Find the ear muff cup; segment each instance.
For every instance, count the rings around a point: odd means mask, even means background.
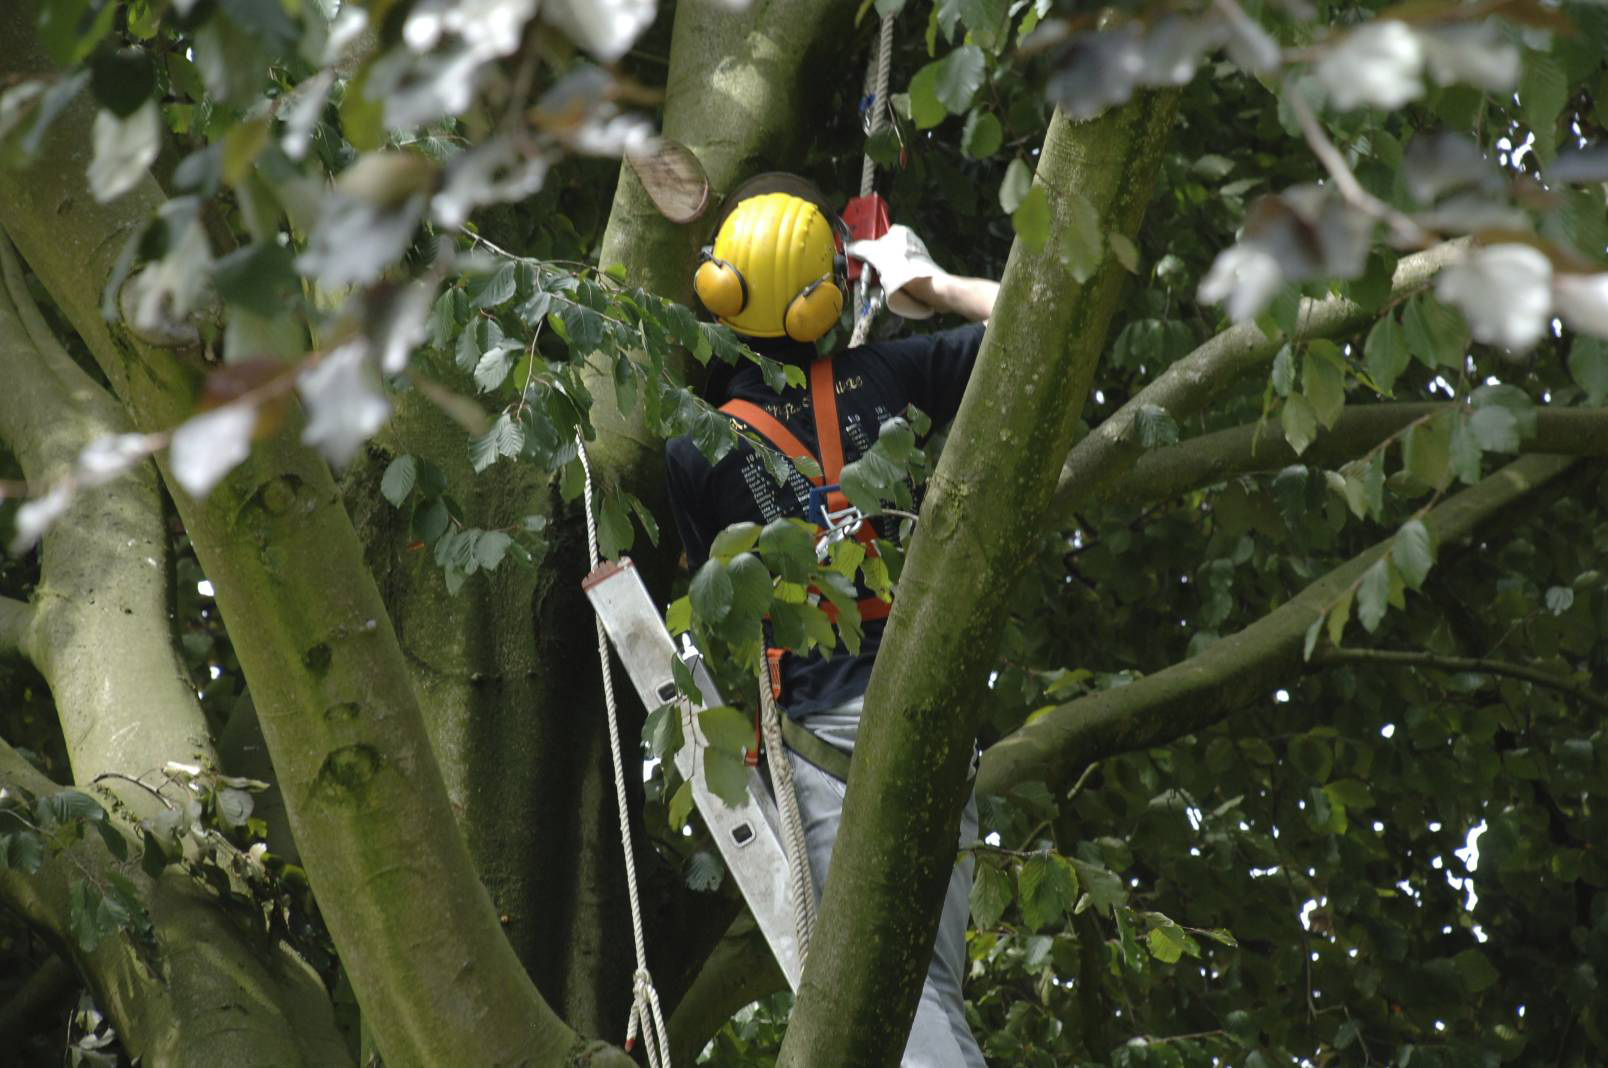
[[[711,314],[723,319],[733,318],[740,314],[748,304],[749,294],[747,283],[740,272],[733,265],[705,250],[694,276],[694,289],[697,296]]]
[[[844,304],[844,292],[833,278],[824,276],[803,289],[789,304],[784,315],[784,328],[788,337],[799,342],[814,342],[827,333],[839,320]]]

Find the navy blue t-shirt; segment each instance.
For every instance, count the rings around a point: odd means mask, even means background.
[[[835,356],[833,366],[845,463],[853,462],[873,446],[882,423],[915,405],[941,427],[955,417],[984,333],[982,323],[952,330],[870,343]],[[748,521],[765,524],[782,517],[804,517],[810,486],[796,471],[787,484],[778,485],[745,439],[717,463],[711,466],[686,435],[669,441],[666,448],[667,479],[676,523],[692,570],[705,563],[714,537],[728,525]],[[832,657],[787,655],[782,659],[782,704],[794,718],[834,707],[865,693],[885,622],[868,621],[858,656],[839,653]],[[783,424],[814,455],[819,455],[812,401],[807,386],[774,391],[766,385],[757,365],[740,364],[716,406],[736,397],[758,405]],[[750,347],[768,357],[807,368],[816,355],[813,345],[749,338]]]

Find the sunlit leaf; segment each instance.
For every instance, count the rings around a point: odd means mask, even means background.
[[[1369,332],[1364,347],[1366,366],[1370,377],[1379,390],[1389,395],[1394,389],[1396,381],[1409,364],[1411,358],[1405,331],[1392,315],[1386,315],[1379,320]]]
[[[740,805],[747,796],[747,769],[742,756],[723,748],[710,747],[703,751],[705,776],[709,788],[721,801],[730,806]]]
[[[1047,196],[1042,187],[1034,186],[1027,191],[1012,214],[1012,223],[1018,237],[1030,248],[1036,249],[1042,247],[1048,238],[1051,220],[1051,215]]]
[[[1405,582],[1414,589],[1420,588],[1435,561],[1435,545],[1431,534],[1422,521],[1415,518],[1407,521],[1398,530],[1392,542],[1391,559]]]
[[[992,863],[980,860],[976,868],[970,896],[970,907],[973,924],[978,930],[985,930],[995,926],[1014,897],[1014,892],[1010,876]]]
[[[693,577],[689,591],[692,606],[698,617],[706,622],[717,623],[724,619],[731,609],[734,593],[724,562],[712,559],[705,562]]]
[[[962,45],[939,61],[936,75],[935,94],[939,102],[952,114],[962,114],[970,107],[974,96],[982,83],[985,67],[985,59],[982,51],[976,45]]]
[[[1310,446],[1316,435],[1317,429],[1317,418],[1311,402],[1302,394],[1293,394],[1286,398],[1281,410],[1281,424],[1286,440],[1298,456]]]
[[[1331,342],[1317,341],[1309,346],[1302,362],[1303,394],[1311,404],[1317,420],[1324,428],[1331,428],[1345,407],[1345,371],[1338,349]]]
[[[237,402],[196,415],[179,426],[172,436],[169,452],[172,475],[185,492],[196,498],[204,497],[214,486],[249,454],[251,436],[256,424],[257,412],[250,404]]]
[[[1075,190],[1069,190],[1058,194],[1062,199],[1066,218],[1059,249],[1060,256],[1068,265],[1074,279],[1081,284],[1088,281],[1097,270],[1102,259],[1103,240],[1099,213],[1085,196]],[[1022,206],[1024,208],[1036,191],[1030,191]],[[1017,218],[1022,213],[1018,207]]]
[[[318,448],[334,468],[344,468],[359,449],[389,418],[391,406],[379,388],[376,373],[367,360],[363,343],[351,343],[338,348],[297,375],[297,389],[308,412],[308,420],[301,436],[302,443]]]
[[[979,109],[973,110],[968,117],[962,136],[962,150],[969,156],[975,159],[985,159],[998,151],[1003,141],[1003,129],[998,119],[992,113]]]
[[[1390,582],[1387,558],[1381,558],[1368,568],[1362,577],[1357,593],[1358,619],[1370,634],[1376,630],[1385,613]]]
[[[147,173],[147,169],[156,158],[161,142],[161,121],[155,101],[148,99],[124,118],[104,110],[97,113],[93,131],[94,156],[87,172],[91,192],[98,201],[107,202],[132,189]]]
[[[1008,164],[999,192],[999,202],[1001,207],[1007,214],[1014,213],[1027,195],[1032,185],[1033,172],[1024,161],[1017,157]]]

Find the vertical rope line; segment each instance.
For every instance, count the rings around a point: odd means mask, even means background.
[[[798,803],[792,768],[781,732],[778,708],[773,697],[767,672],[763,665],[760,670],[759,695],[764,743],[770,755],[770,772],[783,830],[794,910],[795,933],[801,966],[806,958],[815,920],[814,890],[802,817]]]
[[[867,137],[873,136],[887,124],[890,57],[892,43],[893,15],[883,16],[880,24],[877,52],[873,62],[874,78],[871,84],[870,125]],[[866,154],[863,159],[860,189],[860,196],[870,195],[874,186],[874,163],[870,155]]]
[[[594,615],[601,666],[617,804],[630,906],[637,967],[633,977],[633,1000],[628,1021],[625,1047],[629,1051],[640,1028],[650,1068],[670,1068],[668,1036],[659,999],[646,963],[645,943],[624,781],[617,708],[607,636],[600,617]],[[587,529],[590,566],[594,570],[600,562],[596,522],[593,507],[593,484],[588,455],[582,437],[577,433],[576,440],[585,483],[584,508]]]
[[[887,15],[881,19],[876,56],[868,71],[871,84],[870,125],[868,132],[868,147],[870,138],[887,125],[888,115],[888,96],[890,77],[890,60],[894,15]],[[868,270],[863,264],[854,295],[854,325],[850,341],[851,348],[863,344],[868,336],[874,313],[869,301]],[[868,196],[873,192],[875,164],[868,151],[863,158],[860,188],[860,196]]]

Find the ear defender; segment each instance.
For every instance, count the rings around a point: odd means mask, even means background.
[[[740,198],[716,229],[711,243],[702,249],[693,277],[693,288],[707,310],[739,335],[757,338],[790,338],[796,341],[816,341],[830,330],[848,299],[833,219],[813,201],[781,191]]]
[[[784,315],[784,329],[788,337],[798,342],[814,342],[827,333],[839,320],[844,304],[843,290],[832,276],[823,275],[800,291],[788,305]]]
[[[749,300],[748,285],[742,274],[735,266],[715,256],[707,245],[701,252],[699,265],[695,273],[693,283],[695,293],[710,313],[721,319],[735,318],[747,307]]]

